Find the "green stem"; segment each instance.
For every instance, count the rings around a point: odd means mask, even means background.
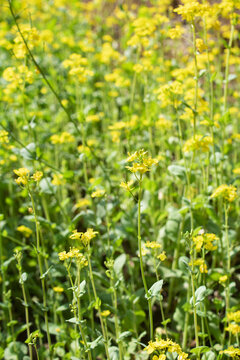
[[[153,322],[152,305],[151,298],[149,298],[149,294],[145,276],[144,271],[142,254],[141,239],[141,207],[142,187],[142,175],[140,175],[139,184],[138,203],[138,245],[140,261],[140,266],[142,279],[145,291],[145,294],[148,300],[149,317],[150,323],[150,339],[153,340]]]
[[[36,231],[36,246],[37,256],[39,268],[41,283],[42,287],[43,297],[44,316],[46,328],[48,345],[49,346],[50,358],[52,358],[51,343],[51,339],[49,329],[48,315],[47,304],[46,288],[45,279],[43,276],[42,258],[41,251],[40,242],[39,229],[39,225],[38,221],[37,216],[34,199],[31,191],[28,185],[27,189],[30,196],[32,205],[35,223]]]
[[[98,309],[98,314],[100,321],[102,332],[104,340],[104,344],[106,353],[107,359],[110,360],[110,358],[108,348],[108,340],[104,325],[103,318],[101,314],[101,305],[98,305],[97,311]],[[89,274],[91,282],[95,300],[96,304],[99,302],[94,281],[91,263],[90,252],[90,248],[88,244],[88,249],[87,253],[89,269]]]

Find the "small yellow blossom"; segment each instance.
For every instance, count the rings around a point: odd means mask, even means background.
[[[163,262],[163,260],[164,262],[167,257],[165,251],[163,251],[158,257],[159,260]]]
[[[93,198],[97,198],[101,197],[105,195],[105,190],[103,189],[99,189],[95,191],[91,194],[92,199]]]
[[[149,242],[151,241],[147,241],[145,245],[147,247],[145,248],[157,249],[161,248],[161,244],[160,244],[155,241]]]
[[[73,234],[71,236],[70,234],[70,239],[77,240],[79,240],[85,247],[89,245],[92,238],[93,239],[98,233],[98,232],[93,230],[92,228],[88,228],[86,232],[85,233],[81,232],[76,231],[78,230],[73,230]]]
[[[28,238],[32,235],[33,231],[29,228],[23,225],[17,227],[17,231],[21,232],[24,236]]]
[[[4,130],[1,130],[0,133],[0,143],[9,143],[8,132]]]
[[[18,185],[24,184],[22,185],[27,185],[27,184],[29,180],[29,176],[30,170],[29,170],[26,168],[18,168],[20,169],[16,169],[15,168],[14,173],[19,177],[15,180]]]
[[[76,209],[80,208],[84,208],[90,205],[91,203],[89,199],[85,198],[78,200],[75,206]]]
[[[134,182],[135,181],[131,180],[127,182],[121,182],[120,187],[121,187],[130,192],[135,188],[131,188],[131,187]]]
[[[54,292],[61,293],[65,290],[61,287],[59,286],[55,286],[57,287],[53,287]]]
[[[220,276],[219,281],[220,283],[224,283],[228,280],[228,276],[226,275],[222,275],[224,276]]]
[[[32,177],[34,181],[38,182],[42,179],[43,175],[44,174],[40,171],[36,171],[33,175]]]
[[[108,317],[109,316],[111,312],[109,310],[105,310],[101,312],[101,316],[106,317]]]

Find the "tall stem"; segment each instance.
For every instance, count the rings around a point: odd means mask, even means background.
[[[110,360],[110,358],[108,348],[108,343],[107,334],[105,330],[103,319],[101,313],[101,305],[98,305],[97,310],[98,310],[98,314],[100,321],[102,332],[104,340],[104,344],[106,353],[107,359]],[[99,298],[98,298],[95,285],[93,275],[91,263],[90,252],[90,248],[88,244],[87,258],[88,256],[89,273],[91,282],[95,300],[96,304],[98,304],[98,303]]]
[[[44,317],[46,327],[47,337],[50,354],[50,358],[52,358],[51,343],[51,339],[49,330],[49,326],[47,308],[47,300],[46,291],[45,278],[43,277],[43,273],[42,260],[40,243],[39,226],[35,205],[34,199],[31,191],[29,187],[28,188],[28,192],[30,196],[32,205],[35,223],[36,231],[36,246],[37,256],[41,281],[43,296]]]
[[[149,294],[148,290],[145,276],[144,271],[142,254],[141,239],[141,207],[142,187],[142,175],[140,175],[139,184],[138,203],[138,245],[140,261],[140,266],[142,279],[145,291],[145,294],[148,299],[149,318],[150,322],[150,339],[153,340],[153,322],[152,305],[151,298],[149,298]]]

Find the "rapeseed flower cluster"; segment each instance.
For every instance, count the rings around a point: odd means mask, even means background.
[[[223,184],[224,185],[221,185],[212,193],[211,198],[221,198],[227,202],[233,202],[237,197],[237,188],[235,187],[236,186]]]
[[[98,233],[98,232],[93,230],[92,228],[88,228],[86,232],[78,232],[77,230],[73,230],[73,234],[71,236],[70,234],[70,239],[75,240],[76,240],[85,247],[87,247],[90,243],[90,242]]]
[[[148,156],[148,152],[143,150],[141,150],[137,151],[129,156],[126,160],[126,162],[131,162],[134,164],[131,166],[126,166],[127,169],[133,173],[140,173],[141,175],[149,171],[150,171],[152,166],[158,163],[158,159],[154,159],[150,156]]]
[[[183,352],[179,344],[176,343],[169,339],[165,340],[161,339],[162,340],[157,340],[155,341],[150,341],[147,346],[144,350],[150,355],[158,352],[158,356],[163,356],[158,358],[156,354],[156,359],[160,359],[162,360],[166,359],[166,355],[165,355],[167,352],[172,353],[176,352],[178,355],[178,360],[183,360],[188,359],[188,354]]]

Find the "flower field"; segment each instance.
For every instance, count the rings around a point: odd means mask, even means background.
[[[240,90],[240,0],[141,0],[137,1],[107,0],[2,0],[0,6],[0,234],[0,359],[11,360],[148,360],[213,360],[240,359],[239,335],[240,331],[240,208],[239,195],[240,173]]]

